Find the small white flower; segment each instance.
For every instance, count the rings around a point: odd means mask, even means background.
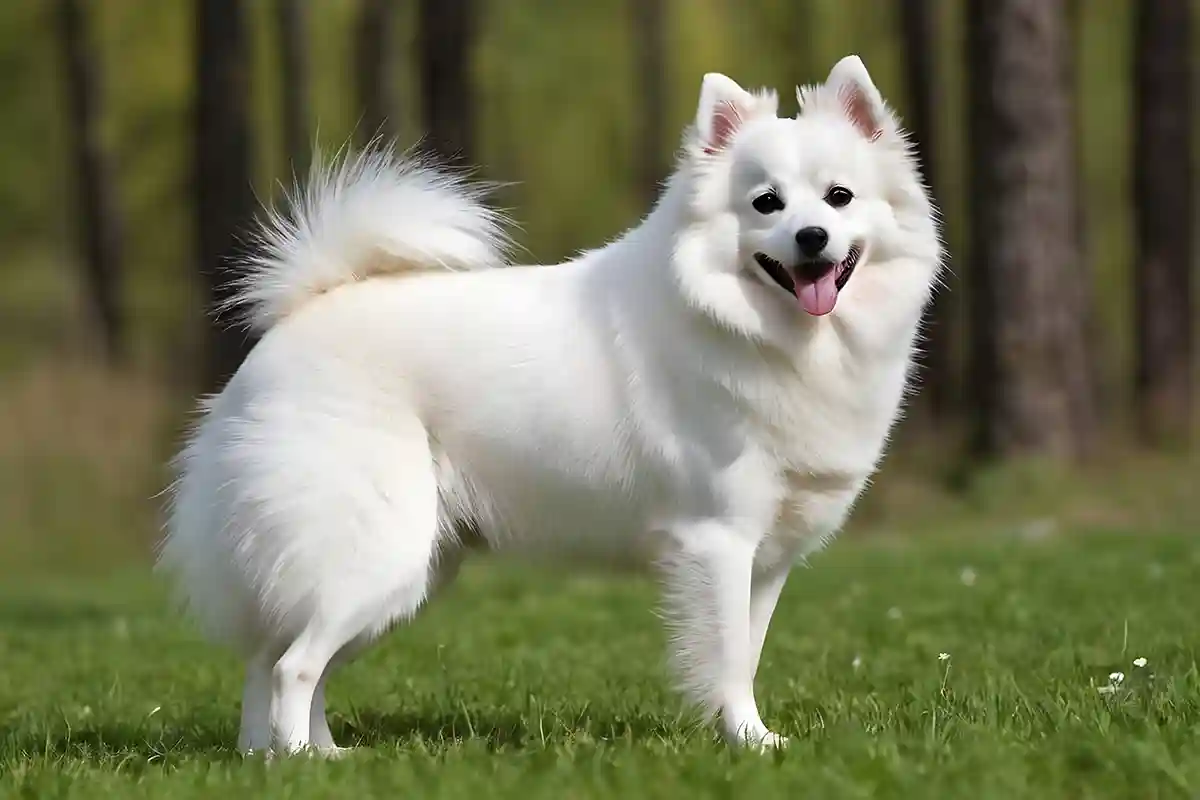
[[[960,573],[960,580],[963,585],[970,587],[975,585],[977,578],[977,573],[971,566],[965,566]]]
[[[852,662],[852,668],[856,671],[861,668],[862,664],[862,659],[860,655],[856,655]]]
[[[1147,663],[1147,659],[1143,657],[1140,657],[1133,660],[1133,665],[1138,668],[1145,667]]]
[[[903,613],[901,609],[897,607],[890,607],[887,612],[887,617],[892,620],[899,620],[903,617]]]
[[[950,654],[945,652],[938,653],[938,661],[946,661],[950,659]]]
[[[1113,672],[1108,675],[1110,683],[1115,686],[1120,684],[1124,681],[1125,677],[1124,672]]]

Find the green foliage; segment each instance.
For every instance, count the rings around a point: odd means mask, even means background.
[[[6,267],[10,262],[13,247],[34,246],[54,248],[64,232],[68,210],[62,206],[68,146],[59,119],[59,99],[53,91],[59,81],[57,42],[50,27],[49,4],[17,2],[0,4],[0,107],[3,111],[4,123],[0,128],[0,241],[6,244]]]
[[[477,564],[425,614],[339,674],[330,687],[334,735],[363,748],[343,762],[245,763],[230,750],[236,736],[240,673],[231,658],[205,646],[164,609],[162,594],[142,578],[119,573],[102,582],[6,583],[0,600],[0,795],[50,797],[348,796],[499,797],[1129,797],[1193,796],[1200,788],[1200,761],[1193,740],[1200,718],[1193,616],[1200,598],[1200,550],[1191,538],[1140,536],[1131,530],[1119,535],[946,541],[841,541],[792,577],[765,652],[758,693],[766,720],[794,740],[788,752],[765,756],[729,752],[682,710],[661,668],[662,645],[649,583],[596,579],[574,580]],[[1109,673],[1126,674],[1110,693]]]

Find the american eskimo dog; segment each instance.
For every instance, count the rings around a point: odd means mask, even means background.
[[[376,149],[317,170],[286,213],[268,216],[236,302],[263,337],[227,386],[209,402],[179,461],[160,564],[173,575],[189,608],[212,637],[233,645],[247,660],[240,738],[242,751],[337,753],[325,717],[325,685],[333,669],[394,624],[412,618],[470,549],[657,569],[680,687],[736,742],[771,748],[786,742],[761,720],[752,687],[768,625],[790,567],[837,532],[877,465],[906,391],[920,319],[942,259],[936,218],[906,137],[857,56],[838,61],[824,84],[798,90],[800,114],[780,119],[774,92],[749,92],[719,73],[704,76],[696,118],[658,202],[642,222],[609,245],[555,266],[505,266],[505,220],[484,205],[481,188],[421,161]]]

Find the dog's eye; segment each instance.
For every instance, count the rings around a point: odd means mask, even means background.
[[[846,206],[854,199],[854,194],[844,186],[834,185],[827,192],[824,199],[832,208],[841,208]]]
[[[753,208],[761,214],[768,215],[782,210],[786,207],[783,201],[774,191],[768,191],[755,198],[752,202]]]

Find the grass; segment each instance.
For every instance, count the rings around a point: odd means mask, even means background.
[[[788,752],[765,756],[729,751],[681,708],[662,670],[662,638],[652,611],[653,587],[643,581],[553,576],[482,563],[470,565],[457,585],[411,626],[397,632],[335,678],[330,698],[335,736],[363,748],[342,763],[244,761],[234,753],[240,673],[233,659],[197,640],[190,627],[164,610],[161,592],[141,571],[118,571],[103,579],[8,580],[0,598],[0,796],[48,797],[355,796],[480,797],[1144,797],[1194,796],[1200,789],[1200,690],[1194,620],[1200,601],[1200,543],[1186,535],[967,536],[957,540],[863,537],[841,541],[793,576],[765,652],[758,692],[767,723],[794,739]],[[1127,675],[1116,691],[1102,692],[1114,670]]]

